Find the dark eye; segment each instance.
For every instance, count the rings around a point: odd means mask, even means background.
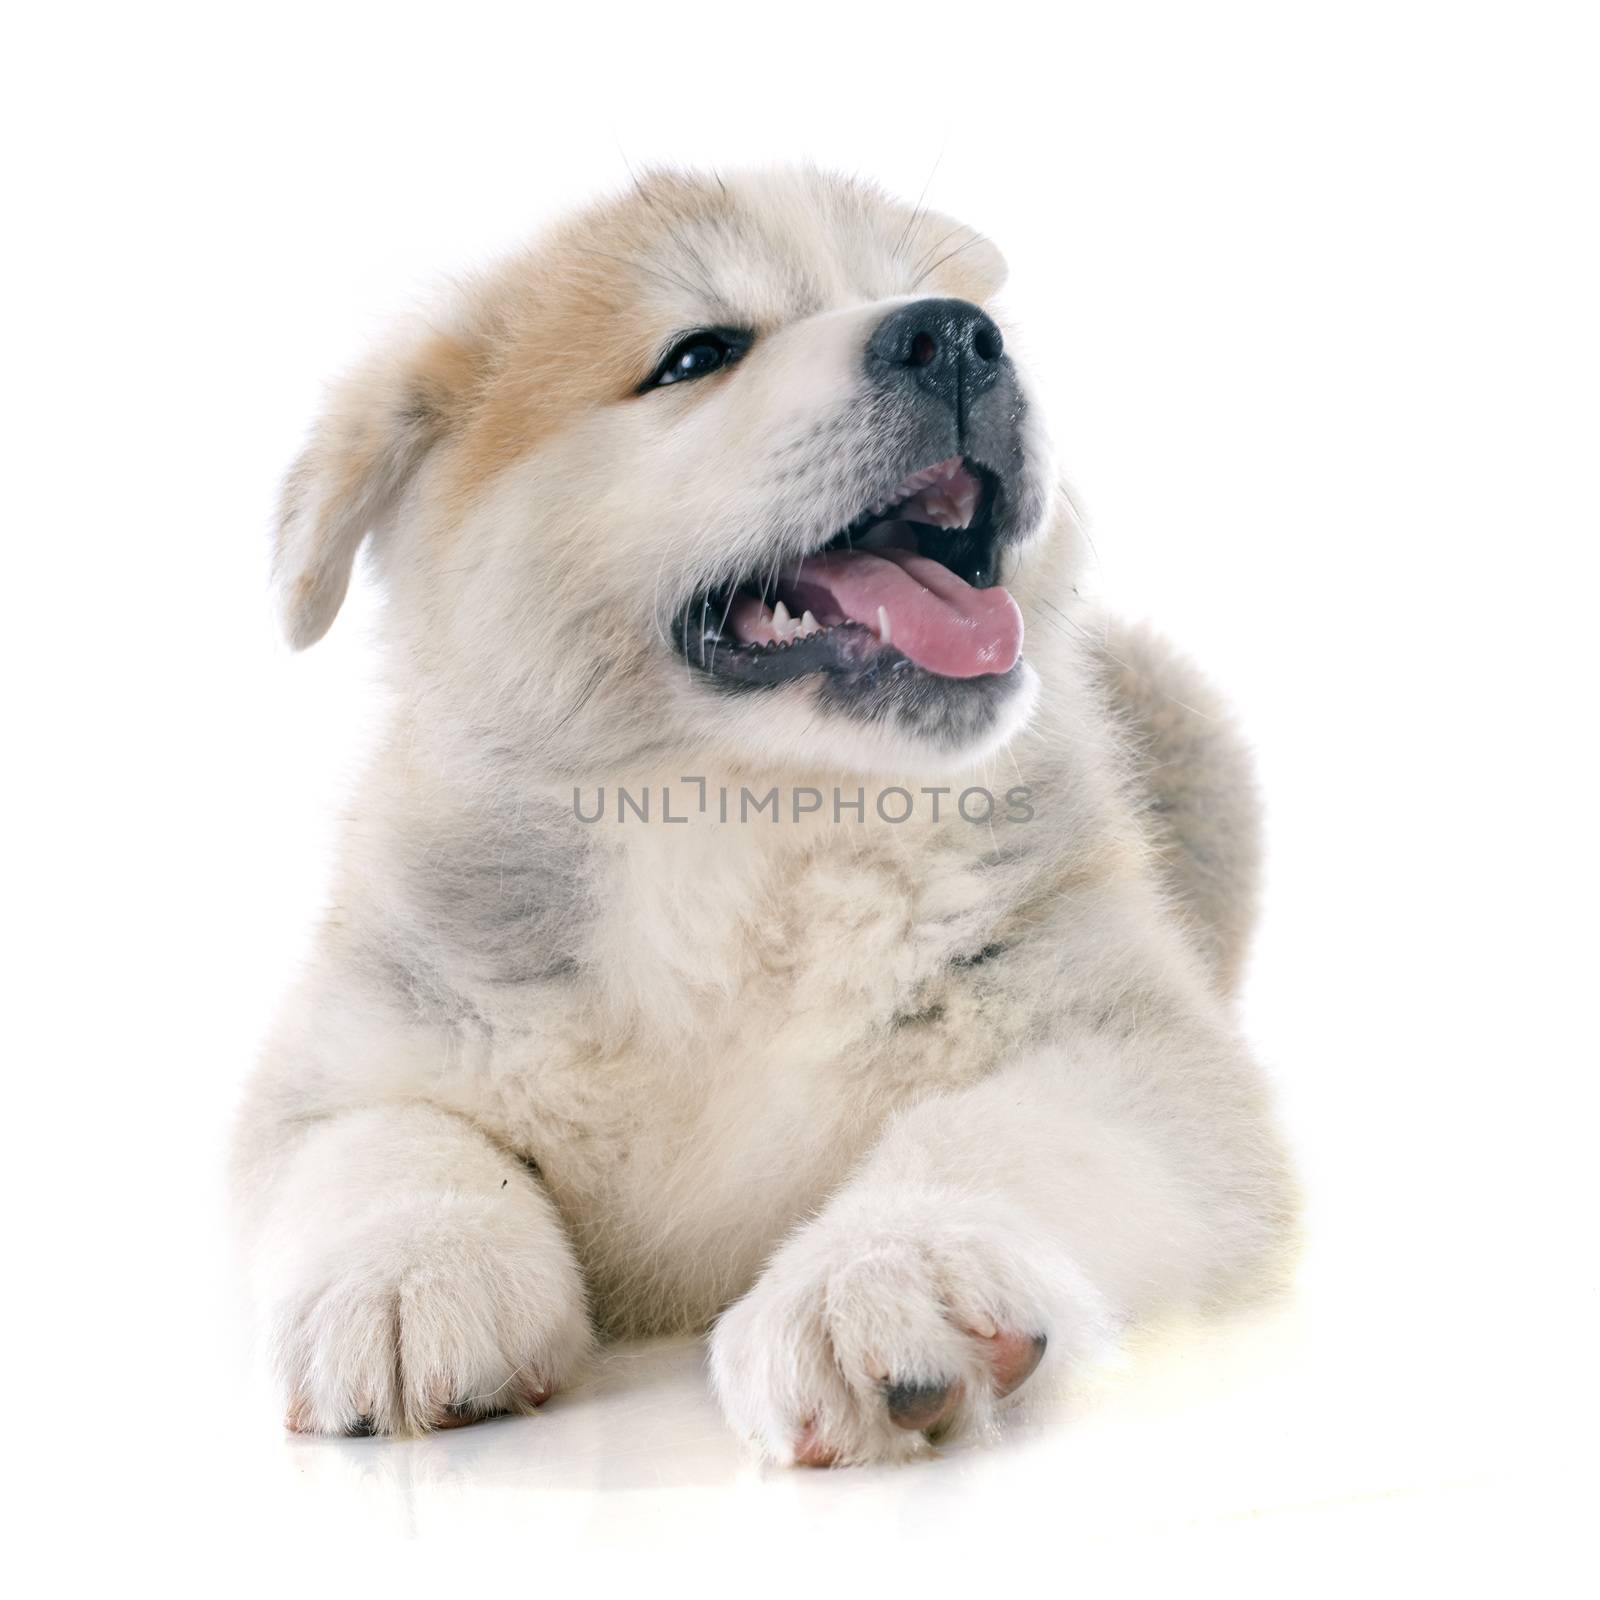
[[[709,375],[731,365],[745,353],[751,341],[750,335],[729,330],[698,330],[679,339],[665,355],[652,375],[641,387],[640,392]]]

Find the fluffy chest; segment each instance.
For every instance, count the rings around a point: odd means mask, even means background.
[[[670,881],[642,894],[635,874],[592,926],[577,977],[524,993],[479,999],[488,1020],[474,1075],[527,1104],[526,1137],[546,1143],[540,1129],[574,1124],[590,1139],[632,1139],[651,1125],[680,1138],[733,1121],[760,1140],[773,1121],[820,1127],[853,1120],[863,1109],[898,1097],[899,1090],[963,1075],[987,1054],[974,1010],[991,986],[987,973],[1008,901],[1003,867],[952,852],[880,850],[868,853],[834,850],[774,859],[772,873],[731,886],[701,879],[696,893],[673,893]]]
[[[638,1331],[629,1307],[668,1304],[689,1324],[715,1311],[785,1231],[847,1173],[895,1107],[929,1088],[972,1081],[990,1070],[1014,1030],[1016,1010],[1004,991],[1003,926],[1017,893],[1017,861],[927,841],[770,853],[759,866],[713,857],[690,875],[655,880],[630,861],[591,930],[576,978],[502,1001],[473,1060],[451,1076],[456,1103],[537,1164],[575,1234],[608,1321]],[[632,1294],[643,1271],[651,1292]]]

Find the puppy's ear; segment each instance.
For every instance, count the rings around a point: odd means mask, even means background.
[[[373,357],[337,385],[309,443],[286,478],[280,503],[272,570],[282,624],[290,644],[299,650],[317,641],[329,628],[346,594],[356,553],[365,536],[384,527],[426,455],[457,415],[471,378],[470,352],[462,339],[430,328],[411,332]]]
[[[941,213],[924,213],[918,225],[919,271],[924,273],[924,282],[935,282],[943,289],[979,304],[1000,291],[1010,272],[1003,254],[984,234]]]

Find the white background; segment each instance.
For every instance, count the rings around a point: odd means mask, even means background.
[[[622,1587],[636,1565],[652,1587],[857,1593],[875,1582],[1129,1594],[1224,1584],[1241,1593],[1578,1592],[1594,1580],[1577,1535],[1593,1511],[1593,652],[1600,362],[1593,8],[1529,5],[710,6],[685,2],[637,12],[598,6],[37,7],[8,24],[0,96],[5,144],[5,652],[10,961],[6,1048],[11,1505],[51,1593],[140,1573],[170,1593],[251,1590],[282,1562],[314,1594],[345,1583]],[[1060,450],[1093,518],[1097,591],[1180,638],[1227,688],[1257,745],[1271,814],[1271,874],[1246,1023],[1281,1082],[1312,1197],[1312,1242],[1297,1300],[1248,1326],[1164,1342],[1083,1393],[1035,1395],[1007,1440],[898,1473],[770,1474],[748,1463],[708,1408],[692,1349],[627,1353],[545,1415],[417,1443],[288,1441],[241,1351],[219,1214],[227,1112],[322,896],[339,801],[372,722],[366,592],[304,658],[276,642],[263,592],[266,533],[277,482],[334,371],[445,271],[480,262],[554,212],[654,161],[746,162],[803,156],[872,175],[986,230],[1014,264],[1006,302],[1049,397]]]

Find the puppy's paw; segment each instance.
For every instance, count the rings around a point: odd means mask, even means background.
[[[851,1190],[784,1243],[747,1295],[725,1313],[712,1333],[712,1380],[728,1420],[774,1461],[817,1466],[901,1459],[925,1450],[929,1443],[981,1424],[1035,1372],[1048,1351],[1052,1362],[1080,1357],[1109,1338],[1112,1320],[1101,1298],[1047,1232],[1004,1201],[945,1190]]]
[[[552,1212],[540,1196],[478,1196],[449,1193],[412,1197],[315,1243],[294,1239],[280,1254],[268,1321],[273,1363],[287,1399],[286,1425],[294,1431],[354,1435],[451,1429],[485,1417],[532,1410],[572,1377],[588,1353],[592,1338],[577,1261]]]

